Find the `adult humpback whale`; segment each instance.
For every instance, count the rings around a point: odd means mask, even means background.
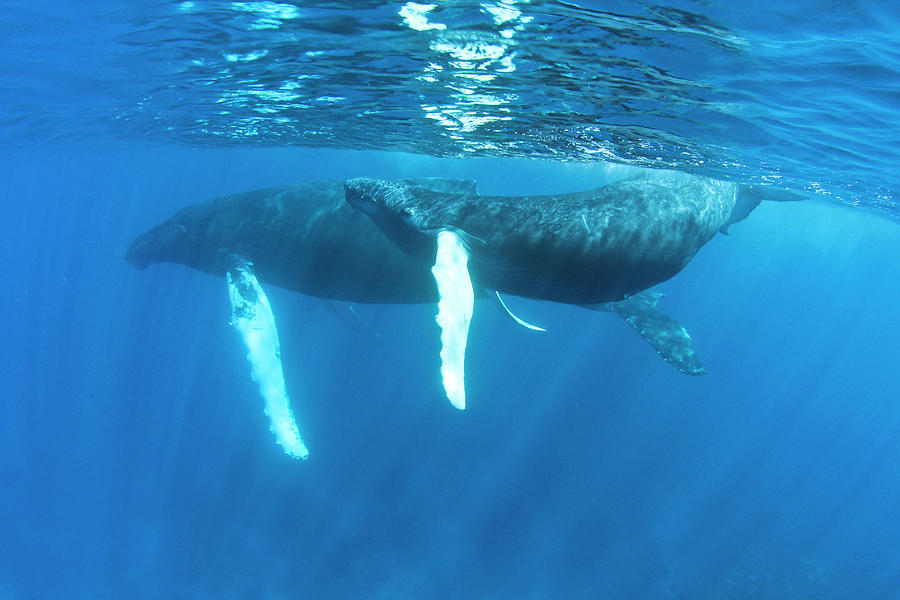
[[[275,319],[259,281],[317,297],[362,303],[426,303],[439,301],[438,287],[429,270],[434,258],[407,254],[369,218],[346,202],[344,180],[300,184],[233,195],[186,208],[134,239],[125,256],[139,270],[153,263],[172,262],[226,278],[233,310],[232,321],[246,343],[254,379],[258,381],[277,440],[291,456],[306,457],[307,452],[295,423],[284,384]],[[690,337],[678,323],[654,308],[661,294],[643,293],[618,302],[589,307],[615,312],[638,331],[666,361],[687,374],[700,374],[705,371],[691,348]],[[407,189],[442,194],[449,202],[478,198],[474,181],[418,178],[391,182]],[[534,287],[477,281],[475,295],[488,296],[500,291],[545,299],[544,286],[538,278]]]
[[[517,197],[463,195],[444,190],[426,189],[411,182],[357,178],[345,182],[347,202],[371,217],[407,254],[425,264],[434,262],[433,272],[441,295],[437,319],[442,331],[442,375],[449,400],[460,409],[465,407],[464,358],[469,323],[473,312],[473,287],[500,290],[513,294],[585,306],[611,306],[647,338],[656,338],[655,347],[690,347],[690,338],[682,328],[654,317],[653,306],[639,301],[638,293],[677,274],[714,235],[746,217],[763,198],[759,188],[671,172],[655,172],[649,175],[636,176],[584,192],[555,195]]]

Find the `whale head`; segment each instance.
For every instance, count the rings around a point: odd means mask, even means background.
[[[165,262],[173,262],[201,268],[206,267],[210,259],[204,249],[204,240],[209,220],[209,210],[204,204],[185,208],[166,221],[148,230],[137,237],[126,251],[125,259],[138,269],[143,270],[150,264]]]
[[[436,247],[436,235],[443,227],[439,224],[431,222],[428,211],[423,206],[423,198],[440,193],[405,181],[393,181],[364,178],[356,178],[345,181],[345,198],[348,203],[371,218],[389,238],[393,240],[403,251],[412,256],[432,257]]]

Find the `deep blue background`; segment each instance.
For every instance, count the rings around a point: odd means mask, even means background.
[[[431,307],[356,306],[361,322],[343,305],[269,288],[280,330],[288,387],[312,455],[308,462],[291,461],[273,441],[239,338],[231,328],[225,282],[175,265],[156,265],[139,273],[121,258],[131,238],[186,204],[260,187],[331,177],[430,175],[475,177],[484,192],[566,191],[589,187],[603,178],[597,168],[526,161],[447,161],[386,154],[258,149],[205,151],[125,143],[63,146],[4,154],[0,163],[0,276],[5,330],[0,343],[0,373],[3,383],[0,426],[0,598],[505,597],[716,598],[746,593],[753,598],[892,598],[900,587],[900,480],[900,400],[897,393],[900,350],[900,227],[863,211],[812,203],[767,204],[704,248],[684,272],[662,286],[665,308],[690,330],[710,374],[694,379],[676,373],[616,316],[512,298],[514,310],[551,330],[541,335],[516,327],[489,304],[478,304],[466,363],[470,409],[459,414],[443,398],[438,375],[439,336]]]

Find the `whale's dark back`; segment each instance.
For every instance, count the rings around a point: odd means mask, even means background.
[[[733,205],[733,185],[679,178],[675,180],[627,180],[589,191],[558,196],[482,199],[485,206],[479,211],[465,211],[460,228],[488,241],[482,246],[473,244],[473,276],[507,292],[575,304],[591,304],[621,300],[670,278],[682,270],[705,243],[713,237],[728,219]],[[510,225],[492,233],[490,225],[505,213]]]
[[[397,244],[421,260],[426,260],[421,244],[408,243],[416,237],[398,232],[405,226],[427,233],[445,229],[457,231],[470,240],[469,268],[474,284],[522,296],[576,304],[593,304],[620,300],[674,276],[728,220],[735,202],[735,184],[677,174],[625,180],[585,192],[558,195],[514,197],[498,196],[469,197],[419,188],[404,182],[357,179],[348,181],[348,194],[358,206],[366,206],[370,215],[378,210],[390,212],[376,219]]]

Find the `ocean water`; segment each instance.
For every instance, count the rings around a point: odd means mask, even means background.
[[[403,598],[890,599],[900,597],[900,259],[900,169],[900,16],[891,2],[784,2],[776,8],[710,3],[443,2],[430,5],[376,2],[6,2],[0,8],[0,276],[5,329],[0,348],[0,598]],[[621,319],[571,306],[511,298],[516,313],[549,329],[544,335],[519,328],[489,304],[477,304],[467,354],[468,409],[453,410],[441,391],[435,306],[347,305],[266,287],[278,324],[288,390],[312,455],[293,461],[275,444],[238,335],[232,328],[225,281],[167,263],[138,272],[123,259],[131,239],[184,206],[239,192],[298,182],[353,177],[466,177],[487,194],[536,194],[586,190],[638,167],[667,168],[746,183],[775,185],[807,198],[801,202],[768,202],[704,247],[681,273],[660,285],[663,309],[687,327],[709,374],[690,378],[667,366]]]

